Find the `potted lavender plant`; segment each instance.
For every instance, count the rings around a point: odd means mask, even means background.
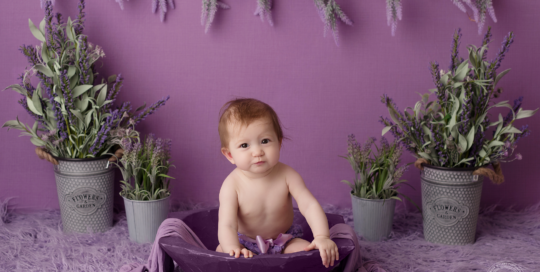
[[[118,161],[121,163],[115,163],[121,171],[123,177],[120,194],[124,200],[130,240],[140,243],[152,243],[155,239],[158,228],[168,215],[170,199],[169,182],[174,178],[168,175],[169,168],[175,166],[170,163],[171,140],[167,140],[157,139],[151,134],[147,136],[145,141],[142,144],[138,132],[132,127],[128,128],[118,128],[111,132],[112,137],[112,142],[119,144],[124,151],[123,157]],[[134,124],[132,119],[129,123]]]
[[[489,28],[480,47],[472,45],[468,47],[468,60],[458,57],[458,47],[461,35],[459,29],[454,35],[450,67],[448,71],[441,70],[436,62],[431,64],[432,75],[436,88],[429,91],[437,97],[433,101],[429,101],[430,94],[424,94],[414,107],[401,112],[389,97],[383,95],[382,102],[387,106],[391,119],[381,117],[381,122],[387,126],[383,130],[383,135],[389,131],[418,159],[415,165],[421,169],[423,218],[425,239],[431,242],[444,244],[461,245],[474,243],[479,206],[481,196],[483,176],[488,176],[494,183],[499,184],[505,181],[499,163],[522,159],[520,154],[512,155],[516,148],[519,140],[529,135],[528,125],[518,129],[515,125],[516,120],[533,116],[537,110],[525,110],[521,108],[522,98],[517,99],[512,107],[507,101],[493,103],[503,90],[495,86],[510,69],[497,73],[498,68],[513,41],[514,34],[510,32],[506,37],[499,52],[492,61],[485,60],[491,35]],[[508,113],[505,118],[500,113],[493,122],[489,113],[496,108],[508,108]],[[486,167],[491,164],[495,171]]]
[[[36,151],[40,157],[46,157],[55,164],[54,168],[64,232],[103,232],[112,227],[114,178],[112,167],[108,167],[109,157],[107,153],[115,151],[118,146],[107,141],[110,130],[123,126],[121,118],[129,115],[131,108],[129,102],[114,110],[112,105],[121,89],[124,79],[119,75],[114,75],[96,85],[98,75],[95,70],[95,62],[105,56],[100,46],[89,44],[87,36],[82,34],[84,27],[84,0],[80,0],[78,18],[72,22],[71,18],[64,22],[61,14],[53,14],[51,2],[46,2],[45,17],[37,28],[29,19],[30,32],[42,43],[38,46],[22,46],[21,50],[33,67],[21,75],[21,83],[7,87],[21,94],[22,98],[19,102],[35,121],[32,127],[23,124],[18,119],[6,122],[2,127],[21,130],[23,135],[31,137],[30,141],[37,146]],[[146,109],[134,118],[136,123],[143,119],[165,103],[166,98]],[[31,79],[35,75],[39,81],[36,87],[32,86]]]
[[[355,231],[364,237],[367,241],[378,241],[386,239],[392,231],[393,217],[396,200],[401,200],[397,195],[403,195],[397,191],[400,185],[407,180],[399,180],[407,169],[409,165],[403,165],[398,168],[402,152],[402,148],[396,140],[391,144],[382,136],[380,149],[375,143],[375,138],[371,138],[366,141],[363,148],[356,140],[354,135],[350,135],[348,141],[348,155],[344,158],[348,160],[355,173],[355,179],[352,183],[346,180],[341,181],[351,186],[351,196]],[[374,146],[377,152],[372,152],[372,146]]]

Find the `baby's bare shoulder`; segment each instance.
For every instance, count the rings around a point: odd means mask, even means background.
[[[280,173],[284,175],[285,179],[288,179],[299,178],[300,176],[298,172],[290,166],[280,162]]]

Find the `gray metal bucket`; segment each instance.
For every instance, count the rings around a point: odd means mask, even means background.
[[[394,199],[377,200],[360,198],[351,194],[352,206],[354,222],[354,228],[357,233],[369,241],[378,241],[385,240],[390,234],[392,230],[393,219],[396,200]]]
[[[63,231],[67,233],[73,233],[104,232],[112,228],[113,218],[114,171],[110,165],[108,167],[108,158],[84,159],[70,159],[56,158],[60,164],[54,167],[55,176],[63,226]]]
[[[130,200],[124,197],[124,201],[128,226],[129,236],[130,240],[139,243],[153,243],[155,239],[160,224],[168,217],[170,196],[163,199],[148,201],[142,201]]]
[[[444,168],[425,165],[421,175],[422,204],[424,236],[427,241],[434,243],[450,245],[465,245],[474,243],[480,202],[482,189],[483,176],[473,175],[475,168]]]

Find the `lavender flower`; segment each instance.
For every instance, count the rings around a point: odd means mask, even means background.
[[[95,140],[89,151],[95,156],[96,156],[103,146],[108,136],[107,134],[108,134],[112,127],[113,121],[114,121],[113,116],[108,116],[110,117],[107,117],[99,132],[98,132]]]
[[[514,40],[514,36],[513,32],[510,32],[505,38],[505,39],[502,43],[501,48],[498,54],[494,60],[491,63],[487,70],[486,75],[492,77],[490,78],[494,78],[496,70],[500,67],[501,61],[504,59],[505,55],[509,50],[510,46],[513,42]]]
[[[123,79],[120,73],[116,77],[115,81],[112,86],[111,91],[108,92],[106,100],[111,100],[112,102],[104,106],[107,111],[114,102],[123,85]]]
[[[26,56],[29,63],[33,66],[40,63],[41,62],[38,56],[38,54],[36,50],[33,46],[30,46],[22,45],[19,50]]]
[[[514,116],[513,112],[514,113],[517,113],[521,107],[523,100],[523,96],[520,96],[518,99],[514,100],[514,104],[512,110],[510,110],[505,118],[503,123],[503,127],[507,125],[509,122],[513,120]]]
[[[52,8],[52,4],[49,0],[48,2],[47,0],[45,10],[45,15],[46,29],[45,38],[47,42],[47,47],[49,48],[56,49],[57,45],[54,39],[54,34],[53,21],[52,23],[53,17]]]
[[[85,6],[85,2],[84,0],[80,0],[80,2],[78,6],[79,12],[76,22],[76,26],[75,24],[74,29],[76,36],[81,35],[84,29],[84,25],[85,11],[84,13]]]
[[[515,156],[515,159],[518,160],[522,160],[522,155],[519,153],[518,152]]]
[[[458,66],[459,62],[459,55],[458,57],[460,41],[462,35],[461,33],[461,29],[459,28],[454,34],[454,36],[452,42],[451,56],[451,60],[449,68],[449,71],[452,71]]]
[[[166,96],[168,97],[163,98],[155,103],[151,106],[146,109],[135,117],[134,119],[137,125],[141,120],[142,122],[145,118],[153,113],[162,106],[165,105],[166,101],[169,100],[170,96]]]
[[[397,19],[401,20],[402,18],[402,9],[401,0],[386,0],[386,4],[387,24],[389,26],[391,26],[391,35],[395,37],[395,33],[397,26]]]
[[[433,81],[437,89],[437,96],[441,104],[445,102],[447,100],[445,91],[441,82],[440,83],[441,79],[440,73],[439,66],[438,62],[434,61],[436,62],[431,62],[431,72]]]
[[[92,72],[90,68],[88,49],[88,42],[86,37],[80,37],[79,40],[79,45],[81,46],[80,53],[80,59],[78,64],[81,72],[80,77],[80,83],[83,84],[91,84],[93,83],[88,81],[90,81],[90,76],[89,71],[90,73]]]
[[[67,75],[67,70],[65,70],[61,72],[60,79],[60,89],[62,94],[65,102],[65,106],[68,116],[68,120],[71,125],[74,125],[76,121],[74,116],[70,109],[74,109],[73,98],[73,94],[70,85],[69,77]]]
[[[52,6],[53,5],[55,4],[55,0],[40,0],[40,5],[42,9],[45,7],[46,7],[47,2],[51,2]]]
[[[488,49],[487,45],[490,43],[492,35],[491,32],[491,27],[488,27],[488,29],[483,39],[482,46],[486,46],[486,51],[485,49],[484,53],[482,57],[484,61],[485,60],[487,55]]]

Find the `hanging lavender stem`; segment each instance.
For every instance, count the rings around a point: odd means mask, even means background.
[[[493,6],[492,0],[452,0],[453,3],[462,11],[466,13],[467,12],[466,8],[463,3],[465,3],[472,10],[474,19],[478,26],[478,34],[482,34],[485,23],[486,17],[486,13],[489,13],[490,16],[496,24],[497,20]]]
[[[338,32],[337,17],[344,23],[348,25],[353,25],[353,23],[334,0],[314,0],[315,5],[324,24],[325,25],[324,30],[324,38],[328,30],[332,31],[336,45],[339,46],[339,37]]]
[[[391,28],[391,35],[395,37],[395,33],[397,26],[397,19],[401,20],[402,18],[402,9],[401,0],[387,0],[386,12],[387,14],[387,25],[392,27]]]
[[[202,3],[202,7],[201,24],[206,27],[205,28],[205,33],[207,33],[215,17],[215,15],[218,9],[218,7],[224,9],[228,9],[231,7],[230,6],[220,1],[216,0],[203,0]]]
[[[153,0],[152,3],[152,12],[155,14],[159,6],[160,16],[161,23],[162,22],[164,22],[166,13],[167,13],[167,2],[169,6],[174,9],[175,8],[174,1],[172,0]]]
[[[254,14],[256,16],[260,16],[261,21],[264,22],[264,18],[266,17],[269,24],[270,24],[270,26],[274,26],[271,13],[272,5],[272,0],[257,0],[257,7]]]

